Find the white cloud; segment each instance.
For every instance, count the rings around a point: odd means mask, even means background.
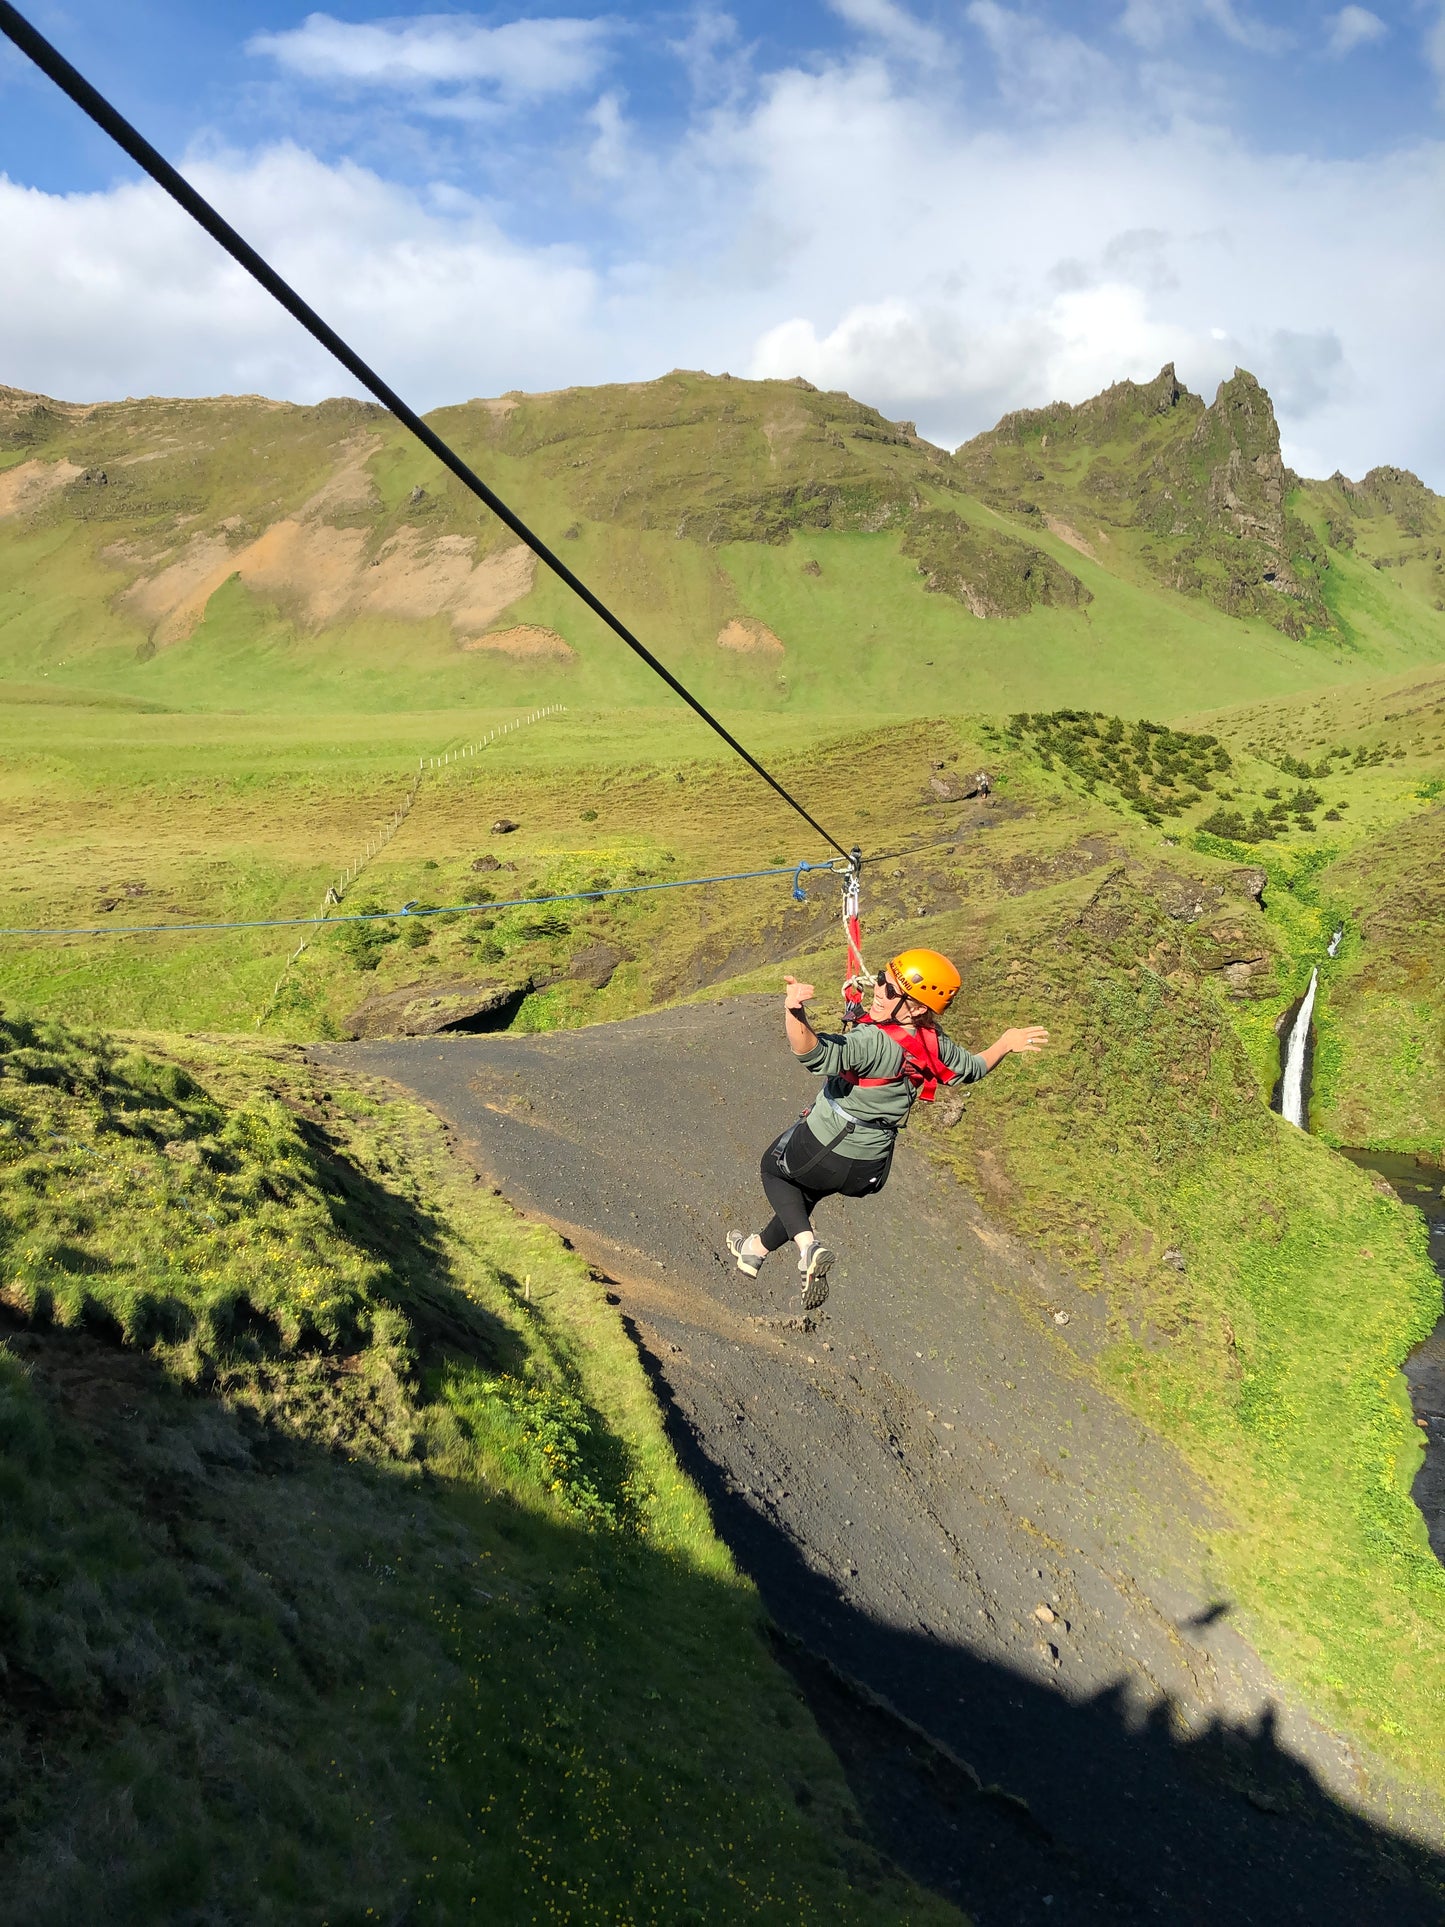
[[[1230,0],[1200,0],[1200,11],[1226,38],[1250,51],[1273,54],[1282,52],[1293,44],[1293,35],[1286,30],[1272,27],[1241,13]]]
[[[1118,20],[1119,31],[1134,44],[1150,52],[1160,52],[1183,30],[1187,10],[1180,0],[1128,0]]]
[[[1445,144],[1330,162],[1255,151],[1223,131],[1113,112],[1006,127],[972,125],[954,86],[867,55],[777,73],[698,112],[679,136],[651,142],[608,95],[593,108],[572,180],[589,224],[586,243],[567,250],[512,239],[486,204],[456,189],[412,190],[289,147],[191,165],[192,177],[401,391],[423,408],[474,394],[650,376],[676,365],[791,375],[850,390],[950,444],[988,425],[1005,409],[1085,396],[1121,376],[1149,377],[1166,359],[1205,394],[1239,362],[1275,392],[1292,459],[1311,473],[1400,461],[1445,487],[1445,395],[1435,381],[1445,255],[1427,245],[1445,189]],[[160,194],[142,186],[57,197],[0,181],[0,256],[9,271],[0,317],[0,380],[77,399],[150,391],[193,394],[250,388],[308,400],[349,384]]]
[[[683,65],[695,96],[707,102],[738,97],[749,79],[748,50],[741,44],[735,19],[726,13],[703,7],[694,14],[689,31],[684,37],[667,42],[668,49]]]
[[[592,172],[602,180],[615,181],[625,178],[629,171],[629,132],[618,94],[610,92],[600,97],[587,118],[597,131],[588,153],[588,164]]]
[[[1056,398],[1081,399],[1120,379],[1150,379],[1168,359],[1189,358],[1216,381],[1233,366],[1230,352],[1151,315],[1145,295],[1128,285],[1108,283],[1043,299],[1030,310],[996,321],[972,303],[886,301],[849,310],[827,334],[819,337],[811,322],[798,317],[767,332],[756,345],[748,373],[783,378],[800,373],[820,387],[863,395],[888,412],[935,420],[952,412],[963,395],[971,400],[972,427],[983,427],[1011,406],[1034,405]]]
[[[255,35],[246,43],[249,54],[272,57],[288,72],[316,82],[421,91],[487,82],[516,99],[575,92],[594,83],[604,65],[611,28],[604,20],[574,18],[523,19],[488,28],[466,15],[419,15],[412,19],[366,23],[343,22],[323,13],[312,13],[299,28]]]
[[[595,321],[596,277],[562,250],[520,249],[499,233],[476,204],[456,194],[434,207],[354,166],[328,167],[294,147],[280,147],[252,159],[188,164],[187,176],[395,386],[423,397],[423,405],[549,378]],[[129,184],[104,193],[56,197],[0,178],[0,244],[19,296],[0,317],[0,365],[13,383],[80,400],[132,394],[258,391],[306,401],[354,388],[348,377],[167,198],[149,184]]]
[[[897,298],[850,309],[827,334],[820,336],[811,320],[795,318],[767,331],[756,344],[746,372],[757,378],[787,378],[798,373],[821,388],[848,390],[885,408],[944,402],[962,393],[1006,397],[1026,382],[1052,346],[1047,329],[1036,322],[1025,326],[965,321],[946,303],[916,303]]]
[[[1359,5],[1347,5],[1337,13],[1328,17],[1325,24],[1330,28],[1325,50],[1334,57],[1343,57],[1357,48],[1383,38],[1389,32],[1386,24],[1378,15]]]
[[[995,58],[1001,90],[1012,104],[1047,114],[1098,108],[1115,90],[1115,73],[1106,58],[1073,34],[1057,32],[1036,17],[1011,10],[992,0],[974,0],[965,9],[966,17],[983,36]]]
[[[756,111],[735,118],[730,155],[712,130],[713,164],[735,193],[744,159],[755,184],[736,216],[740,230],[771,222],[766,285],[776,312],[758,331],[751,365],[757,373],[803,374],[823,387],[846,387],[950,443],[988,424],[1003,408],[1083,397],[1120,376],[1149,377],[1168,359],[1203,393],[1242,363],[1278,386],[1286,432],[1308,431],[1310,458],[1359,469],[1392,458],[1445,478],[1445,397],[1419,373],[1435,365],[1434,318],[1445,303],[1445,257],[1417,244],[1445,187],[1445,148],[1431,144],[1384,157],[1331,163],[1254,153],[1221,133],[1184,125],[1158,132],[1087,122],[1007,135],[950,126],[936,103],[842,72],[781,77]],[[739,326],[763,303],[736,299]]]
[[[880,41],[890,50],[908,59],[922,63],[934,63],[947,57],[947,44],[941,35],[918,20],[895,0],[828,0],[829,8],[850,25]]]
[[[1162,52],[1199,24],[1206,22],[1231,42],[1250,51],[1271,54],[1282,52],[1294,42],[1289,31],[1271,26],[1239,10],[1231,0],[1127,0],[1117,25],[1122,33],[1135,44],[1151,52]]]

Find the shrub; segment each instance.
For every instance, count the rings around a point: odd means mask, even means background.
[[[1250,832],[1242,813],[1237,810],[1217,809],[1199,825],[1200,829],[1211,835],[1234,841],[1250,841]]]

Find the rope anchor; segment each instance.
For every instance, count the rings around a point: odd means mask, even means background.
[[[791,894],[794,901],[804,903],[810,901],[802,884],[802,879],[805,873],[812,871],[824,871],[836,874],[841,866],[835,859],[818,862],[801,862],[796,867],[792,881]]]

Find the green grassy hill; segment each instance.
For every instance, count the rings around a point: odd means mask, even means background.
[[[859,704],[1001,708],[1086,702],[1162,714],[1310,687],[1445,656],[1433,496],[1407,482],[1301,485],[1283,470],[1269,397],[1242,374],[1206,409],[1166,372],[1152,385],[1121,384],[1090,403],[1013,416],[951,457],[868,407],[798,382],[746,382],[679,372],[652,383],[478,402],[437,411],[435,425],[713,703],[800,715],[856,713]],[[645,671],[379,408],[341,400],[303,409],[251,398],[75,407],[0,389],[0,679],[69,696],[91,692],[190,710],[233,707],[371,712],[527,701],[542,691],[604,706],[650,700]]]

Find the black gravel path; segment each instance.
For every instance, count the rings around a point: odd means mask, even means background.
[[[728,1264],[723,1233],[762,1222],[756,1158],[810,1090],[785,1051],[773,999],[683,1008],[571,1034],[461,1037],[321,1047],[312,1056],[384,1077],[416,1093],[454,1126],[462,1149],[520,1209],[553,1222],[610,1279],[653,1372],[686,1461],[708,1494],[720,1529],[760,1588],[792,1665],[886,1850],[989,1927],[1029,1923],[1445,1923],[1438,1817],[1302,1711],[1259,1662],[1212,1579],[1205,1543],[1212,1502],[1177,1456],[1090,1382],[1083,1361],[1100,1336],[1098,1303],[1000,1231],[905,1142],[880,1199],[825,1204],[818,1222],[840,1253],[830,1301],[811,1331],[790,1323],[797,1277],[784,1252],[752,1283]]]

